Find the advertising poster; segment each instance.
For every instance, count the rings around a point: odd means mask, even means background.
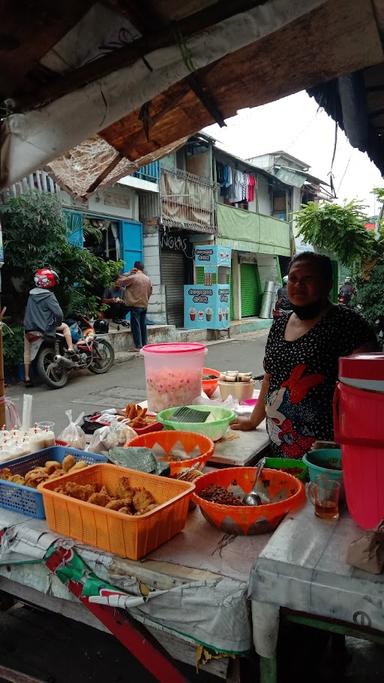
[[[212,268],[223,267],[231,267],[231,249],[227,247],[203,245],[201,246],[196,246],[194,252],[194,261],[196,266],[203,266],[210,271]]]
[[[229,312],[230,304],[230,287],[227,285],[215,285],[208,287],[201,285],[186,285],[184,288],[184,304],[185,306],[184,327],[188,329],[227,329],[230,324],[230,316]]]

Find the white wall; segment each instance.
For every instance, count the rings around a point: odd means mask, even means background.
[[[64,207],[76,211],[91,212],[100,216],[106,216],[125,219],[139,220],[139,212],[138,195],[136,191],[129,187],[118,185],[117,185],[97,191],[85,200],[75,200],[67,193],[63,191],[61,193],[62,202]]]
[[[160,258],[159,235],[158,228],[146,228],[144,234],[144,262],[145,270],[152,282],[153,288],[153,292],[149,302],[148,311],[148,315],[149,319],[158,324],[166,324],[166,310],[165,287],[161,285],[160,266]]]
[[[268,281],[273,280],[276,284],[280,284],[280,279],[278,265],[278,257],[273,255],[265,254],[257,254],[256,258],[261,284],[262,291],[264,291],[265,283]]]

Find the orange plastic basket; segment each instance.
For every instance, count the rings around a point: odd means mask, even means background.
[[[102,464],[85,468],[43,484],[39,488],[43,496],[47,521],[49,528],[61,535],[69,536],[82,542],[133,560],[138,560],[171,538],[184,528],[187,517],[190,497],[194,488],[194,484],[149,474],[109,464]],[[119,479],[123,476],[128,477],[131,487],[144,487],[152,493],[159,506],[153,510],[141,516],[131,516],[81,501],[54,491],[57,486],[71,480],[80,484],[95,483],[105,486],[112,495],[116,491]]]
[[[256,468],[248,467],[234,467],[214,471],[207,473],[195,480],[195,491],[193,495],[193,502],[199,506],[204,517],[214,526],[227,533],[242,535],[250,535],[270,532],[275,529],[287,513],[298,509],[306,502],[306,498],[304,486],[297,478],[283,471],[268,469],[263,469],[261,479],[265,486],[267,494],[274,498],[281,495],[285,498],[277,502],[255,506],[241,506],[225,505],[205,500],[199,496],[199,492],[212,484],[227,488],[232,485],[239,485],[246,494],[251,491],[255,480]]]
[[[169,454],[177,442],[181,443],[187,453],[192,451],[194,447],[198,446],[202,455],[180,461],[169,461],[170,471],[170,475],[173,476],[183,471],[192,467],[195,469],[202,469],[208,460],[212,456],[214,449],[214,442],[209,438],[204,435],[198,433],[179,431],[166,431],[149,433],[136,437],[126,445],[129,447],[144,447],[151,448],[157,443]]]

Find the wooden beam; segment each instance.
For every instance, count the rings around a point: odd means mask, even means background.
[[[223,116],[210,92],[204,89],[201,83],[201,77],[196,74],[191,74],[187,79],[187,81],[196,95],[213,118],[220,127],[225,127],[226,125]]]
[[[13,110],[18,112],[33,108],[39,107],[66,94],[82,87],[117,70],[134,62],[155,50],[173,45],[177,42],[177,34],[186,37],[199,32],[236,14],[263,4],[268,0],[233,0],[229,3],[217,3],[176,23],[171,27],[160,30],[153,26],[153,32],[100,58],[78,68],[65,75],[60,75],[57,80],[36,90],[32,94],[14,98]]]
[[[86,195],[90,194],[96,190],[97,188],[103,181],[114,169],[120,162],[124,158],[119,152],[93,182],[86,191]]]
[[[20,86],[26,76],[38,63],[39,59],[47,53],[81,18],[97,0],[55,0],[40,0],[36,2],[24,0],[2,0],[1,5],[0,46],[1,51],[0,64],[0,96],[4,99],[12,96]]]
[[[297,21],[245,48],[225,57],[202,70],[205,86],[213,93],[224,119],[234,115],[239,108],[259,106],[351,71],[363,68],[380,61],[381,46],[375,22],[367,4],[362,12],[361,0],[341,0],[336,4],[330,0],[326,4]],[[205,126],[209,125],[215,121],[193,92],[189,91],[183,99],[181,107],[178,103],[162,116],[161,125],[156,127],[156,139],[163,147],[177,139],[191,135]],[[151,153],[153,146],[138,134],[138,114],[136,110],[102,132],[101,136],[132,161]],[[186,78],[152,100],[151,105],[155,111],[166,101],[172,103],[178,92],[186,83]],[[315,62],[308,57],[314,54],[319,56]]]

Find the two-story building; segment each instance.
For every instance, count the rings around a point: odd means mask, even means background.
[[[157,287],[149,309],[151,320],[183,326],[183,286],[193,281],[192,253],[194,245],[211,243],[232,247],[231,302],[231,319],[238,319],[258,315],[265,282],[272,279],[278,282],[291,254],[290,187],[267,171],[220,149],[210,136],[199,132],[178,149],[160,160],[159,193],[140,195],[140,216],[144,229],[144,257],[146,269]],[[133,181],[128,177],[119,182],[129,184]],[[278,215],[274,215],[274,208],[277,204],[280,208]]]

